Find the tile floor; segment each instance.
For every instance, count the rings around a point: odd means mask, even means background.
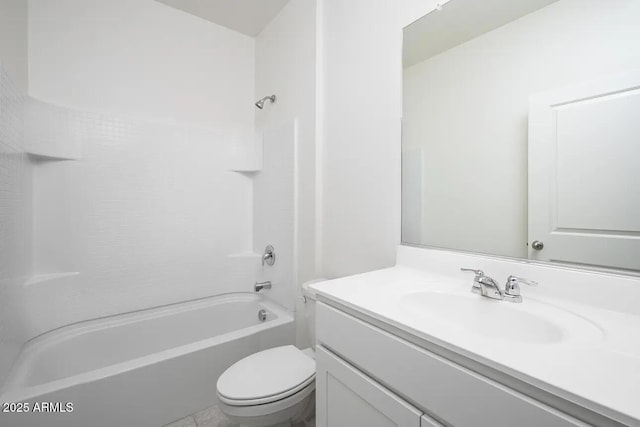
[[[239,427],[239,425],[231,422],[222,412],[217,405],[215,405],[204,410],[166,425],[162,427]],[[307,421],[307,425],[305,426],[304,422],[300,422],[296,427],[315,427],[315,418]]]
[[[238,427],[239,425],[231,422],[222,412],[217,405],[211,407],[192,415],[176,421],[163,427]]]

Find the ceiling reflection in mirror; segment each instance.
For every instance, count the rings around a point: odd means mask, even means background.
[[[640,0],[494,0],[486,3],[475,0],[452,0],[405,28],[403,52],[402,243],[545,261],[640,271],[640,168]]]

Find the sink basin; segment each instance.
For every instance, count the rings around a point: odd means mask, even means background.
[[[514,303],[489,299],[471,293],[467,294],[432,292],[418,292],[405,295],[399,301],[400,309],[409,313],[418,319],[439,324],[447,328],[452,328],[487,337],[504,340],[533,343],[556,343],[574,340],[593,340],[602,337],[602,331],[595,324],[577,315],[548,304],[529,299],[522,303]]]

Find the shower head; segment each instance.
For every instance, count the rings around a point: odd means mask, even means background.
[[[273,103],[276,101],[276,96],[274,95],[270,95],[272,96],[267,96],[261,99],[255,103],[255,106],[260,109],[263,109],[264,105],[264,103],[266,100],[270,100],[272,104]]]

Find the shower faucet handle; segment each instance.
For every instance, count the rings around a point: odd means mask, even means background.
[[[276,256],[274,248],[272,245],[267,245],[262,256],[262,265],[263,267],[266,263],[269,267],[274,265],[276,260]]]

